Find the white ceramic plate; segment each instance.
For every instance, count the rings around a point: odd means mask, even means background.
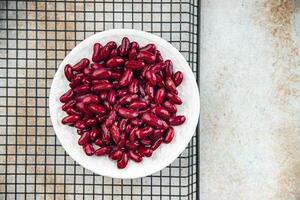
[[[188,144],[195,131],[198,120],[200,109],[200,102],[198,88],[192,71],[185,59],[176,48],[162,38],[146,32],[128,29],[114,29],[98,33],[89,37],[76,46],[65,58],[59,67],[56,73],[51,87],[49,104],[51,118],[56,135],[64,148],[70,156],[82,166],[100,175],[116,178],[135,178],[147,176],[164,168],[173,162],[183,151]],[[61,119],[66,115],[61,109],[62,105],[58,98],[69,89],[68,82],[64,75],[64,66],[69,63],[72,65],[76,63],[84,57],[91,58],[92,54],[93,45],[96,41],[104,44],[112,40],[119,44],[125,35],[132,41],[137,41],[142,46],[148,43],[154,43],[161,52],[164,59],[172,59],[175,71],[179,70],[183,72],[184,78],[182,84],[178,87],[179,95],[183,101],[183,105],[177,106],[179,115],[186,115],[186,121],[183,125],[175,127],[175,136],[173,140],[170,144],[163,144],[154,152],[152,157],[143,159],[142,163],[137,163],[130,161],[125,169],[118,169],[115,161],[112,161],[107,157],[86,156],[81,147],[76,143],[79,137],[76,132],[75,128],[61,124]]]

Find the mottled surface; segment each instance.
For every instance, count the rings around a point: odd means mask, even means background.
[[[200,195],[202,200],[227,199],[265,199],[300,200],[300,194],[300,61],[299,51],[300,43],[300,2],[284,0],[248,1],[229,1],[203,0],[201,7],[202,14],[201,47],[201,75],[200,79],[201,101],[200,169]]]

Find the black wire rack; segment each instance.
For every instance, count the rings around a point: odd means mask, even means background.
[[[113,179],[97,175],[83,168],[68,156],[56,138],[49,116],[48,102],[49,92],[53,77],[59,64],[73,47],[85,38],[95,33],[114,28],[132,28],[147,31],[162,37],[174,45],[185,57],[197,78],[199,74],[199,15],[200,3],[196,0],[142,0],[74,1],[20,1],[0,1],[0,151],[0,199],[10,200],[15,199],[109,199],[120,200],[147,199],[199,199],[199,174],[197,132],[185,150],[171,165],[159,172],[141,179],[127,180]]]

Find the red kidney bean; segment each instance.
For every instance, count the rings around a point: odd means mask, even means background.
[[[171,127],[170,127],[166,134],[164,139],[164,143],[169,143],[173,140],[174,136],[174,129]]]
[[[154,54],[147,51],[140,51],[137,56],[137,60],[138,59],[144,60],[146,63],[150,64],[153,64],[155,62],[156,58]]]
[[[138,116],[138,112],[132,109],[124,108],[119,108],[118,111],[119,115],[125,118],[129,119],[136,118]]]
[[[92,72],[91,77],[93,79],[98,79],[96,80],[103,79],[107,79],[111,77],[111,72],[108,70],[104,68],[99,68],[101,69],[97,69]]]
[[[83,148],[84,151],[86,155],[90,156],[93,155],[95,151],[92,145],[90,144],[86,144]]]
[[[119,80],[122,74],[120,73],[122,72],[111,72],[111,77],[109,77],[113,80]]]
[[[105,109],[110,110],[114,109],[113,108],[109,103],[108,101],[103,101],[102,104],[104,105]]]
[[[71,115],[64,117],[62,120],[62,124],[69,125],[74,125],[80,118],[80,116],[76,115]]]
[[[84,134],[83,133],[87,131],[88,130],[77,130],[77,134],[80,135]]]
[[[133,49],[139,49],[139,44],[136,42],[134,41],[130,43],[130,48]]]
[[[165,87],[172,92],[176,92],[176,86],[171,77],[166,77],[165,83]]]
[[[104,143],[105,144],[110,144],[110,141],[111,137],[109,132],[105,124],[103,124],[101,125],[102,135],[102,140]]]
[[[110,131],[111,135],[112,138],[115,144],[117,144],[120,140],[120,134],[119,129],[116,125],[112,124],[111,127]]]
[[[139,88],[137,87],[139,87],[139,83],[137,79],[133,79],[129,85],[128,87],[128,91],[133,94],[136,94],[137,93]]]
[[[75,100],[71,100],[69,101],[62,106],[62,110],[65,111],[71,108],[75,105],[76,101]]]
[[[111,147],[105,146],[106,147],[102,147],[96,150],[94,154],[97,156],[101,156],[106,155],[110,153],[112,149]]]
[[[126,143],[126,135],[125,134],[121,134],[120,137],[120,139],[117,145],[117,148],[120,149],[124,148],[124,147]]]
[[[182,83],[183,77],[183,73],[180,71],[178,71],[174,74],[173,79],[176,86],[177,87],[178,86]]]
[[[105,122],[105,126],[108,127],[109,127],[115,122],[117,115],[115,110],[111,110],[108,117]]]
[[[102,83],[95,85],[90,89],[94,92],[98,92],[106,90],[108,90],[112,89],[112,84],[108,83]]]
[[[108,42],[105,46],[106,46],[110,49],[116,49],[117,47],[117,46],[116,42],[112,41]]]
[[[128,120],[123,118],[119,120],[121,121],[118,122],[118,126],[120,131],[124,131],[126,127],[127,123]]]
[[[106,145],[103,141],[101,137],[99,138],[98,139],[94,141],[94,144],[100,147],[106,147]]]
[[[138,141],[133,141],[135,142],[127,142],[125,146],[127,149],[131,150],[135,150],[140,144]]]
[[[117,57],[118,56],[118,52],[117,49],[112,49],[110,53],[110,58]]]
[[[106,115],[101,116],[103,115],[96,115],[96,118],[99,124],[101,124],[106,120],[108,116]]]
[[[110,58],[106,63],[106,66],[110,68],[113,68],[118,67],[123,65],[125,61],[124,60],[123,58],[119,57],[112,57],[114,58]]]
[[[73,90],[71,89],[69,90],[60,97],[60,102],[65,103],[72,99],[72,98],[74,94]]]
[[[172,77],[173,73],[173,64],[171,60],[166,60],[165,63],[166,64],[165,71],[165,75],[168,77]]]
[[[140,73],[141,77],[145,77],[146,76],[146,72],[154,65],[148,65],[146,66],[142,69]]]
[[[146,94],[151,98],[149,99],[153,99],[154,97],[154,87],[153,87],[149,84],[147,82],[145,90]]]
[[[123,87],[128,85],[131,81],[133,77],[133,73],[132,70],[125,68],[127,69],[125,69],[120,81],[119,80],[119,85]]]
[[[78,141],[78,144],[82,146],[88,143],[90,139],[90,133],[88,132],[84,132],[81,136]]]
[[[76,106],[76,109],[82,113],[88,118],[92,118],[94,116],[92,112],[89,111],[85,105],[86,104],[84,104],[81,102],[77,102],[75,106]]]
[[[151,108],[148,108],[144,110],[140,110],[138,111],[140,115],[144,114],[144,113],[152,111],[151,110]]]
[[[128,153],[129,158],[134,161],[139,163],[140,162],[142,161],[142,157],[134,151],[132,150],[131,149]]]
[[[176,113],[177,111],[177,109],[175,105],[169,101],[165,101],[163,104],[164,107],[171,113]]]
[[[139,82],[139,86],[137,87],[139,87],[139,91],[140,95],[144,97],[146,95],[143,85],[142,86]]]
[[[69,115],[79,115],[80,117],[81,114],[78,110],[77,112],[74,108],[70,108],[66,110],[66,113]]]
[[[137,129],[135,132],[135,135],[138,137],[136,138],[143,139],[147,137],[153,133],[153,128],[149,126],[147,126],[141,129]]]
[[[155,74],[155,73],[150,70],[148,70],[145,74],[145,76],[150,86],[155,86],[157,82],[157,78]]]
[[[166,96],[168,100],[169,100],[176,104],[181,105],[182,104],[182,100],[175,94],[170,92],[167,92]]]
[[[91,111],[93,113],[100,115],[104,115],[106,113],[106,109],[102,106],[98,104],[91,104],[87,106],[89,111]]]
[[[137,148],[139,154],[143,156],[150,157],[151,157],[153,152],[152,149],[144,146],[139,146],[138,149]]]
[[[136,127],[132,129],[129,131],[129,141],[131,142],[135,142],[136,141],[135,136],[135,134],[138,129],[138,127]],[[127,127],[126,128],[127,130]]]
[[[93,47],[93,50],[92,61],[98,63],[96,62],[100,62],[101,58],[100,56],[102,45],[99,43],[95,43]]]
[[[175,126],[180,125],[184,123],[186,119],[185,116],[181,115],[177,115],[179,116],[173,116],[169,118],[169,122],[171,126],[172,125]]]
[[[92,82],[90,78],[89,77],[85,77],[82,79],[82,83],[85,85],[86,85],[90,86]]]
[[[128,163],[128,154],[125,152],[124,152],[121,159],[117,162],[117,167],[120,169],[122,169],[126,167]]]
[[[125,129],[125,133],[127,133],[127,134],[131,132],[133,128],[131,125],[132,124],[128,124]]]
[[[140,51],[147,51],[153,53],[155,52],[156,48],[155,44],[149,43],[151,44],[148,44],[145,46],[141,48],[140,47]]]
[[[125,88],[117,90],[116,95],[118,97],[122,97],[128,93],[128,92],[127,88]]]
[[[160,119],[152,113],[144,113],[141,119],[147,124],[151,126],[153,126],[160,129],[167,129],[169,126],[164,120]]]
[[[88,67],[86,67],[86,69],[85,67],[83,71],[84,75],[89,76],[92,74],[93,70],[92,68]]]
[[[157,73],[163,70],[165,67],[166,66],[165,63],[161,62],[159,63],[158,63],[153,66],[152,66],[150,70],[154,73]]]
[[[126,68],[134,70],[140,70],[144,68],[145,67],[145,63],[143,61],[139,60],[128,60],[127,62],[126,60],[125,67]]]
[[[154,142],[151,146],[151,149],[154,151],[162,144],[163,140],[164,139],[160,138]]]
[[[161,87],[163,88],[159,88],[156,93],[155,98],[155,103],[157,104],[161,104],[163,101],[166,95],[165,88]]]
[[[87,85],[81,85],[77,87],[74,89],[75,94],[76,93],[79,94],[85,94],[89,92],[90,91],[90,87]]]
[[[68,81],[72,81],[74,74],[73,76],[73,71],[71,65],[69,64],[67,64],[64,69],[64,73],[66,78],[67,78]]]
[[[82,59],[72,67],[73,70],[77,72],[81,72],[84,68],[88,66],[90,62],[87,58],[84,58]]]
[[[93,127],[97,125],[97,119],[95,118],[91,118],[93,119],[87,119],[86,121],[86,125]]]
[[[153,142],[149,139],[143,139],[139,141],[141,142],[141,143],[145,145],[149,145]]]
[[[110,90],[107,96],[107,100],[109,104],[110,103],[112,105],[114,105],[116,101],[116,92],[113,88],[112,90]]]
[[[120,160],[122,158],[123,154],[124,153],[120,150],[114,150],[116,151],[112,151],[109,155],[109,157],[113,160]]]
[[[80,85],[84,76],[84,74],[82,73],[78,73],[80,74],[76,74],[72,80],[69,85],[71,88],[74,88]]]
[[[91,94],[86,95],[82,100],[82,103],[86,104],[97,103],[99,102],[99,100],[98,96]]]
[[[100,131],[95,127],[91,129],[90,132],[90,138],[93,142],[94,141],[100,137]]]
[[[126,37],[125,36],[122,40],[122,42],[120,48],[120,56],[126,56],[128,53],[130,46],[130,42],[128,38]]]
[[[103,84],[107,84],[108,83],[109,84],[110,83],[109,80],[92,80],[92,85]]]
[[[95,70],[99,69],[103,69],[104,67],[104,65],[99,63],[93,63],[92,65],[91,63],[91,68]]]
[[[142,126],[143,122],[142,120],[135,118],[137,119],[133,119],[130,121],[132,125],[139,127]]]
[[[132,48],[132,50],[131,48],[128,55],[128,59],[131,60],[135,60],[137,57],[137,49],[136,48]]]
[[[146,95],[142,100],[148,104],[150,104],[150,102],[152,98],[148,95]]]
[[[145,108],[149,105],[147,103],[143,101],[138,100],[136,101],[135,101],[130,104],[129,104],[128,108],[140,110],[138,109],[141,109]]]
[[[101,62],[102,60],[105,61],[109,58],[110,52],[111,51],[110,47],[106,45],[107,46],[104,46],[101,50],[100,54]]]
[[[163,58],[162,57],[160,51],[156,50],[155,52],[156,56],[156,63],[158,63],[163,62]]]
[[[160,117],[166,120],[170,118],[170,114],[166,108],[159,106],[155,106],[152,108],[152,112],[159,117]]]
[[[80,130],[86,129],[87,127],[87,126],[84,121],[77,121],[74,126],[76,128]]]
[[[138,95],[136,94],[128,94],[124,96],[119,99],[119,105],[123,105],[128,104],[138,99]]]
[[[106,91],[101,91],[99,94],[99,95],[102,100],[106,100],[107,98],[108,92]]]

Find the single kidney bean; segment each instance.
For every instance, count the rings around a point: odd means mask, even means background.
[[[183,77],[183,73],[180,71],[178,71],[174,74],[173,79],[176,86],[177,87],[178,86],[182,83]]]
[[[176,92],[176,86],[171,77],[166,77],[165,82],[165,87],[172,92]]]
[[[123,155],[123,151],[119,150],[114,150],[116,151],[112,151],[109,155],[109,157],[113,160],[120,160],[121,159]]]
[[[101,124],[106,120],[108,116],[106,115],[101,116],[103,115],[96,115],[96,118],[99,124]]]
[[[102,136],[102,140],[104,143],[105,144],[110,144],[110,141],[111,137],[109,132],[105,124],[101,124]]]
[[[106,63],[106,66],[110,68],[113,68],[118,67],[123,65],[125,61],[124,60],[123,58],[119,57],[112,57],[114,58],[110,58]]]
[[[156,50],[155,52],[156,56],[156,62],[158,63],[163,62],[163,59],[161,55],[160,51]]]
[[[139,86],[139,91],[140,95],[144,97],[146,94],[144,88],[144,86],[139,83],[138,88]]]
[[[111,77],[109,77],[113,80],[119,80],[122,74],[120,73],[122,72],[111,72]]]
[[[105,46],[106,46],[110,49],[113,50],[111,49],[116,49],[117,47],[117,46],[116,42],[112,41],[108,42]]]
[[[80,137],[78,141],[78,144],[82,146],[88,143],[90,139],[90,133],[88,132],[84,132]]]
[[[131,125],[132,124],[128,124],[125,129],[125,133],[128,133],[126,134],[130,133],[133,128]]]
[[[69,115],[79,115],[80,117],[81,114],[78,110],[77,112],[74,108],[70,108],[66,110],[66,113]]]
[[[135,133],[137,137],[137,138],[142,139],[146,138],[147,137],[153,133],[153,128],[149,126],[147,126],[141,129],[137,129]]]
[[[168,100],[169,100],[176,104],[181,105],[182,104],[182,100],[175,94],[170,92],[167,92],[166,96]]]
[[[138,112],[132,109],[124,108],[119,108],[118,111],[119,115],[125,118],[129,119],[136,118],[138,116]]]
[[[62,106],[62,110],[65,111],[71,108],[75,105],[76,101],[75,100],[71,100],[69,101]]]
[[[74,93],[72,89],[69,90],[60,97],[60,102],[65,103],[72,99],[72,98],[74,95]]]
[[[124,88],[117,90],[116,95],[118,97],[122,97],[128,93],[128,92],[127,88]]]
[[[134,70],[140,70],[144,68],[145,67],[145,63],[143,61],[139,60],[128,60],[127,62],[126,60],[125,67],[126,68]]]
[[[145,145],[149,145],[153,142],[149,139],[141,139],[140,142]]]
[[[108,146],[104,146],[106,147],[102,147],[96,150],[94,154],[97,156],[101,156],[109,154],[111,152],[112,148]]]
[[[177,109],[175,105],[169,101],[165,101],[163,104],[164,107],[171,113],[176,113],[177,111]]]
[[[160,138],[154,142],[151,146],[151,149],[154,151],[162,144],[163,140],[164,139]]]
[[[108,101],[103,101],[102,104],[104,105],[105,109],[110,110],[114,109],[113,108],[112,105],[110,105]]]
[[[132,150],[131,149],[128,153],[129,158],[134,161],[139,163],[140,162],[142,161],[142,157],[134,151]]]
[[[82,59],[77,63],[74,65],[72,69],[77,72],[81,72],[84,68],[88,66],[90,62],[87,58],[84,58]]]
[[[133,141],[135,142],[127,142],[125,146],[126,148],[130,150],[134,150],[138,148],[137,147],[141,144],[137,141]]]
[[[110,58],[113,58],[118,56],[118,52],[117,49],[112,49],[110,53]]]
[[[169,118],[169,122],[171,126],[172,125],[175,126],[180,125],[184,123],[186,119],[185,116],[181,115],[177,115],[179,116],[173,116]]]
[[[77,87],[74,89],[75,94],[76,93],[79,94],[85,94],[89,92],[90,91],[90,87],[87,85],[81,85]]]
[[[114,105],[116,101],[116,92],[113,88],[112,90],[110,90],[107,96],[107,101],[112,105]]]
[[[106,100],[107,98],[108,92],[106,91],[101,91],[99,94],[99,95],[102,100]]]
[[[102,61],[106,61],[109,57],[111,49],[110,50],[109,46],[105,45],[107,46],[105,46],[101,49],[100,56],[100,60]]]
[[[120,149],[124,148],[124,147],[126,143],[126,136],[124,133],[120,135],[120,139],[117,145],[117,148]]]
[[[124,96],[119,99],[119,105],[123,105],[128,104],[138,99],[138,95],[136,94],[128,94]]]
[[[62,120],[62,124],[69,125],[74,125],[80,118],[80,116],[76,115],[71,115],[64,117]]]
[[[138,149],[137,148],[139,154],[143,156],[150,157],[151,157],[153,152],[152,149],[144,146],[139,146]]]
[[[87,127],[87,126],[84,121],[77,121],[74,126],[76,128],[80,130],[86,129]]]
[[[82,73],[78,73],[80,74],[76,74],[72,80],[69,85],[71,88],[74,88],[80,85],[84,76],[84,74]]]
[[[117,167],[120,169],[122,169],[126,167],[128,163],[128,154],[125,152],[124,152],[121,159],[117,162]]]
[[[147,124],[151,126],[153,126],[160,129],[167,129],[169,126],[164,120],[160,119],[152,113],[144,113],[141,119]]]
[[[133,79],[129,85],[128,87],[128,91],[133,94],[136,94],[138,91],[139,83],[137,79]]]
[[[135,119],[133,119],[130,121],[132,125],[139,127],[142,126],[143,122],[143,121],[137,118]]]
[[[100,56],[102,45],[99,43],[95,43],[93,47],[93,50],[92,61],[98,63],[96,62],[100,62],[101,58]]]
[[[152,66],[150,70],[155,73],[157,73],[163,70],[165,67],[166,66],[164,62],[159,62],[161,63],[158,63],[153,66]]]
[[[130,46],[130,42],[128,38],[126,37],[125,36],[122,40],[120,48],[120,56],[126,56],[128,53]]]
[[[96,80],[103,79],[107,79],[111,77],[111,71],[108,70],[104,68],[99,68],[101,69],[97,69],[92,72],[91,77],[93,79],[98,79]]]
[[[120,131],[125,131],[125,130],[127,123],[128,120],[123,118],[119,120],[121,121],[118,122],[118,126]]]
[[[94,116],[92,112],[89,111],[85,105],[86,104],[84,104],[81,102],[77,102],[75,106],[77,110],[84,114],[87,118],[92,118]]]
[[[167,109],[161,106],[156,106],[158,105],[154,106],[152,109],[152,112],[159,117],[160,117],[166,120],[170,118],[170,114]]]
[[[100,147],[106,147],[107,146],[103,141],[101,137],[99,138],[98,139],[94,141],[94,144]]]
[[[73,71],[71,65],[69,64],[67,64],[64,69],[64,73],[66,78],[67,78],[68,81],[71,81],[72,80],[74,75],[73,76]]]
[[[93,70],[91,67],[86,67],[85,69],[84,67],[83,73],[84,75],[89,76],[92,74]]]
[[[139,49],[139,44],[136,42],[134,41],[130,43],[130,48],[133,49]]]
[[[155,62],[156,58],[154,54],[147,51],[140,51],[137,56],[137,60],[138,59],[144,60],[146,63],[150,64],[153,64]]]
[[[136,48],[132,48],[132,50],[131,48],[128,55],[128,59],[131,60],[135,60],[137,57],[137,49]]]
[[[116,125],[112,124],[111,127],[110,131],[111,135],[111,137],[113,140],[116,145],[120,140],[120,134],[119,129]]]
[[[145,77],[146,76],[146,72],[154,65],[148,65],[146,66],[141,70],[140,75],[141,77]]]
[[[90,144],[86,144],[83,148],[84,151],[86,155],[90,156],[93,155],[95,151],[92,145]]]
[[[106,113],[106,109],[102,106],[98,104],[91,104],[87,106],[89,111],[91,111],[93,113],[100,115],[104,115]]]
[[[135,142],[136,141],[135,136],[136,132],[138,129],[138,127],[134,127],[136,128],[131,129],[129,133],[129,141],[131,142]]]
[[[131,81],[133,77],[133,73],[132,70],[125,68],[127,69],[125,69],[120,81],[119,80],[119,85],[123,87],[128,85]]]
[[[158,129],[154,130],[155,131],[151,134],[151,138],[154,140],[158,140],[160,137],[161,139],[165,131],[164,129]]]
[[[154,87],[153,87],[148,83],[147,82],[145,90],[146,94],[151,98],[149,99],[153,99],[154,97]]]
[[[108,127],[109,127],[115,122],[117,115],[115,110],[111,110],[108,117],[105,122],[105,126]]]
[[[90,138],[93,142],[94,141],[100,137],[100,130],[99,132],[98,128],[95,127],[91,129],[90,132]]]
[[[102,83],[95,85],[90,89],[94,92],[98,92],[106,90],[108,90],[112,89],[112,84],[108,83]]]
[[[171,60],[166,60],[165,63],[166,64],[165,71],[165,75],[168,77],[172,77],[173,73],[173,64]]]
[[[128,108],[135,109],[139,110],[140,109],[146,108],[148,105],[146,102],[138,100],[135,101],[130,104],[129,104]]]
[[[98,80],[92,80],[92,85],[103,84],[107,84],[108,83],[109,84],[110,83],[109,80],[100,80],[96,79]]]
[[[155,52],[156,48],[155,44],[149,43],[151,44],[148,44],[145,46],[141,48],[140,47],[140,51],[147,51],[153,53]]]
[[[86,95],[82,100],[82,103],[86,104],[97,103],[99,102],[99,100],[98,96],[91,94]]]
[[[93,118],[91,119],[87,119],[86,121],[86,125],[92,127],[96,126],[97,124],[97,118]]]
[[[89,77],[85,77],[82,79],[82,83],[85,85],[86,85],[90,86],[92,82],[90,78]]]
[[[166,134],[164,139],[164,143],[169,143],[173,140],[174,136],[174,129],[171,127],[170,127]]]
[[[93,63],[92,65],[91,63],[91,68],[95,70],[104,68],[104,65],[99,63]]]
[[[155,74],[155,73],[150,70],[148,70],[145,74],[145,76],[150,86],[155,86],[157,82],[157,78]]]
[[[166,95],[165,88],[162,87],[158,89],[155,96],[155,100],[154,98],[156,104],[161,104],[163,101]]]

